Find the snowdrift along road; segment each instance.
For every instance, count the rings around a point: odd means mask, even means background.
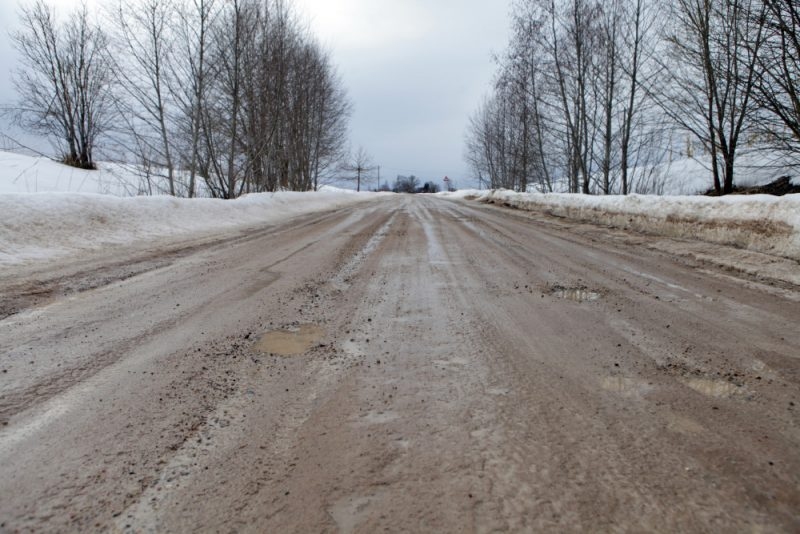
[[[800,194],[777,197],[764,195],[730,196],[718,198],[695,196],[597,196],[566,194],[517,193],[505,190],[472,191],[443,194],[526,210],[534,210],[575,221],[599,224],[661,236],[691,239],[738,247],[800,261]]]
[[[65,193],[9,194],[0,195],[0,266],[47,260],[81,252],[150,241],[161,244],[281,221],[290,217],[347,206],[373,199],[375,195],[332,189],[313,193],[284,192],[269,194],[254,194],[230,201],[215,199],[181,199],[170,197],[119,197],[93,194]]]

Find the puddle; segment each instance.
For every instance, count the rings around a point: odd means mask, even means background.
[[[696,378],[694,379],[689,379],[684,382],[690,388],[705,395],[720,398],[730,397],[740,393],[744,392],[744,388],[730,382],[721,380],[713,380]]]
[[[582,287],[575,287],[569,288],[557,285],[550,290],[551,294],[559,298],[576,302],[595,301],[601,298],[601,294],[598,292],[589,290],[588,288]]]
[[[263,335],[253,348],[260,352],[273,354],[281,356],[289,356],[302,354],[309,350],[312,346],[322,338],[325,332],[323,328],[316,325],[306,324],[293,329],[272,331]]]
[[[626,377],[618,376],[604,377],[601,381],[601,386],[604,390],[616,393],[626,397],[634,397],[639,396],[651,390],[652,386],[642,381]]]

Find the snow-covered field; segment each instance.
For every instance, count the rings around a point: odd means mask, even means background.
[[[595,196],[568,194],[517,193],[505,190],[485,191],[472,190],[440,194],[452,198],[464,198],[504,205],[524,210],[536,210],[572,220],[600,224],[662,236],[684,238],[729,245],[785,257],[800,261],[800,195],[788,195],[781,197],[758,195],[715,197],[691,196],[650,196],[640,195],[618,196]]]
[[[703,193],[713,187],[710,155],[699,155],[693,158],[682,158],[656,166],[642,185],[646,185],[646,192],[665,195],[694,195]],[[774,151],[755,148],[744,148],[739,153],[734,177],[735,185],[739,187],[750,187],[768,184],[783,176],[797,174],[797,168],[792,169],[786,156]]]
[[[119,196],[134,196],[148,192],[146,181],[130,167],[121,164],[109,163],[99,163],[97,171],[87,171],[67,166],[45,157],[34,157],[0,150],[0,194],[9,193],[33,193],[56,192],[91,193]]]

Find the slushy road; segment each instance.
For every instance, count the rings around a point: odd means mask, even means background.
[[[799,531],[800,523],[800,294],[795,286],[770,285],[686,256],[653,249],[645,237],[494,207],[429,197],[397,195],[350,208],[297,218],[248,233],[176,249],[113,253],[109,257],[0,280],[5,312],[0,323],[0,531],[261,532],[330,532]]]

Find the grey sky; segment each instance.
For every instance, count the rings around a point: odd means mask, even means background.
[[[508,2],[500,0],[295,0],[295,5],[308,21],[314,33],[332,52],[355,108],[351,123],[351,138],[354,149],[362,144],[382,170],[382,177],[392,180],[396,174],[415,174],[422,178],[440,181],[446,175],[464,183],[467,171],[463,158],[463,137],[468,118],[488,90],[494,70],[491,53],[504,49],[508,35]],[[0,42],[0,101],[6,102],[14,97],[8,74],[15,64],[8,34],[16,20],[16,3],[12,0],[0,0],[0,19],[3,31]],[[55,0],[55,4],[61,9],[77,4],[78,0]]]

